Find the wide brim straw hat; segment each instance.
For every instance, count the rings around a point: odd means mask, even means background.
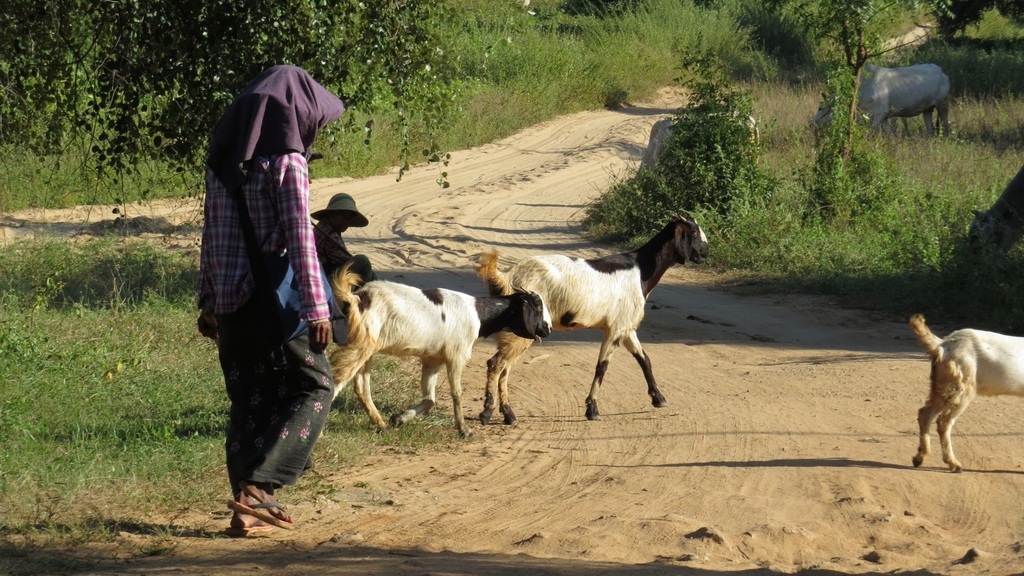
[[[330,213],[339,212],[345,212],[350,213],[349,227],[364,227],[368,225],[368,219],[358,211],[355,201],[348,193],[340,193],[333,196],[325,208],[312,213],[311,217],[317,220],[321,220]]]

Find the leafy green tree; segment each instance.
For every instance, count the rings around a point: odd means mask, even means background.
[[[927,8],[937,12],[944,9],[949,0],[800,0],[796,8],[809,31],[826,45],[824,53],[839,53],[832,60],[834,66],[843,66],[849,71],[846,84],[831,83],[834,92],[826,94],[827,98],[843,102],[844,106],[842,110],[833,105],[833,117],[840,113],[850,121],[843,124],[842,142],[839,147],[839,153],[844,159],[848,156],[853,136],[853,128],[857,114],[857,95],[863,69],[872,60],[903,46],[903,42],[891,41],[889,37],[893,30],[898,30],[900,22],[906,21],[909,14],[915,14]]]
[[[435,27],[451,16],[445,0],[178,0],[172,3],[165,0],[10,0],[0,18],[0,84],[0,142],[50,157],[77,148],[99,174],[131,172],[139,160],[157,157],[180,170],[194,170],[202,162],[213,124],[230,101],[258,72],[275,63],[304,66],[317,80],[343,97],[348,106],[370,114],[382,110],[399,110],[407,134],[413,122],[423,122],[428,131],[441,129],[457,87],[448,76],[444,50]],[[432,146],[427,155],[439,160],[444,155]],[[409,157],[409,139],[402,156]]]
[[[947,10],[943,10],[936,13],[936,17],[940,32],[946,36],[952,36],[963,31],[970,25],[980,21],[984,13],[995,8],[1003,15],[1020,23],[1024,24],[1024,3],[1019,0],[950,0]]]
[[[943,10],[948,0],[818,0],[805,2],[801,1],[796,9],[807,27],[824,45],[823,54],[834,54],[829,59],[830,70],[825,97],[832,110],[832,123],[819,133],[815,162],[806,185],[813,203],[809,213],[830,218],[855,216],[857,211],[852,207],[862,202],[857,193],[859,184],[872,181],[871,171],[885,164],[857,140],[861,132],[858,120],[857,100],[863,70],[870,61],[903,46],[901,40],[892,41],[889,37],[909,15],[918,13],[926,8],[936,11]]]
[[[726,76],[726,70],[710,58],[700,58],[686,66],[693,76],[686,84],[690,91],[690,105],[673,114],[670,134],[662,141],[660,154],[652,168],[641,167],[633,179],[617,183],[588,207],[583,225],[591,238],[638,245],[648,239],[674,213],[696,210],[718,214],[724,222],[738,205],[770,202],[778,185],[774,177],[757,163],[762,151],[752,113],[752,100],[746,92],[735,87]]]

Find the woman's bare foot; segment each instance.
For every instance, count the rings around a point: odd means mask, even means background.
[[[235,511],[230,522],[230,527],[237,530],[247,530],[263,522],[257,517],[237,511]]]
[[[251,536],[264,534],[274,530],[273,526],[253,516],[236,511],[231,520],[230,526],[223,531],[227,536],[235,538],[243,538]]]
[[[259,484],[243,482],[240,487],[241,491],[235,501],[228,504],[244,522],[246,515],[282,528],[293,528],[294,525],[291,518],[273,494],[273,488]]]

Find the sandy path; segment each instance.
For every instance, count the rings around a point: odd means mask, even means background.
[[[1024,403],[1010,399],[979,399],[958,422],[954,444],[967,472],[950,474],[934,453],[920,470],[909,465],[916,448],[916,411],[926,394],[928,365],[903,320],[839,309],[820,298],[745,296],[714,289],[714,279],[690,266],[672,270],[652,295],[640,334],[670,406],[652,409],[636,363],[621,350],[613,357],[601,396],[602,421],[586,422],[583,405],[597,353],[596,332],[560,333],[530,350],[512,375],[512,400],[520,420],[517,426],[471,424],[477,434],[450,453],[388,454],[326,479],[338,490],[334,497],[294,506],[300,528],[255,541],[229,541],[202,536],[223,527],[223,516],[196,519],[201,531],[169,554],[96,566],[91,574],[162,573],[298,575],[316,571],[344,574],[530,575],[779,573],[809,570],[813,573],[1011,574],[1024,572],[1024,521],[1021,517]],[[576,114],[539,125],[498,143],[453,154],[447,191],[436,186],[437,168],[420,166],[396,183],[394,174],[359,180],[322,180],[315,182],[314,207],[340,190],[353,193],[372,225],[351,234],[353,249],[369,254],[383,277],[425,287],[444,286],[480,294],[482,287],[471,272],[471,257],[486,247],[498,247],[505,264],[523,255],[555,251],[589,256],[609,250],[580,240],[578,224],[585,204],[638,161],[655,116],[679,104],[668,99],[656,106]],[[484,363],[494,343],[481,341],[466,375],[467,411],[475,416],[482,402]],[[981,553],[972,563],[960,561],[974,547]],[[444,385],[440,410],[451,410]],[[932,326],[941,335],[952,327]]]

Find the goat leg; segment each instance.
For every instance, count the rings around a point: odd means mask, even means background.
[[[488,371],[487,394],[485,398],[485,410],[480,416],[481,422],[486,424],[489,420],[495,406],[495,400],[492,395],[492,390],[497,389],[497,403],[504,418],[504,425],[516,425],[517,419],[510,405],[509,398],[508,382],[511,368],[525,351],[532,345],[533,341],[508,333],[502,333],[498,338],[498,351],[488,362]]]
[[[929,437],[930,429],[938,414],[938,407],[933,405],[930,399],[918,412],[919,434],[919,446],[918,451],[912,460],[914,467],[920,467],[930,451],[930,439]]]
[[[400,413],[393,414],[390,419],[391,426],[398,427],[412,420],[420,414],[427,414],[433,409],[435,402],[429,399],[423,399],[420,403]]]
[[[658,408],[667,406],[667,401],[658,388],[654,377],[650,359],[648,355],[644,352],[634,331],[627,336],[623,341],[623,345],[633,356],[639,365],[641,369],[648,387],[648,394],[652,401],[652,405]]]
[[[943,452],[943,460],[947,465],[951,472],[962,472],[962,466],[955,456],[953,452],[951,441],[951,435],[952,429],[955,419],[947,414],[942,414],[937,421],[937,428]]]
[[[498,375],[499,373],[498,366],[502,353],[499,349],[487,362],[487,378],[484,402],[484,406],[478,417],[482,425],[488,424],[492,417],[495,406],[494,393],[497,386]]]
[[[600,413],[598,408],[596,399],[598,394],[612,354],[619,343],[617,339],[614,339],[610,333],[606,332],[602,341],[599,353],[598,362],[595,369],[595,373],[589,394],[586,401],[586,411],[585,415],[588,420],[600,420]],[[638,346],[634,335],[632,339],[634,343]]]
[[[434,361],[421,360],[421,400],[417,405],[413,406],[398,414],[393,415],[390,419],[392,426],[398,426],[408,422],[421,414],[426,414],[432,411],[436,403],[436,387],[441,368],[444,364]]]
[[[512,409],[509,401],[508,382],[511,366],[507,363],[500,372],[497,383],[499,408],[504,417],[503,421],[505,425],[513,425],[517,423],[517,418]]]
[[[517,418],[511,407],[509,403],[505,403],[501,405],[500,410],[504,417],[504,425],[515,425],[517,422]]]
[[[357,397],[364,407],[372,422],[381,430],[386,429],[388,426],[378,411],[372,398],[372,394],[370,388],[370,369],[371,365],[368,361],[360,370],[356,376],[354,390]]]
[[[598,364],[595,370],[595,374],[590,393],[586,400],[586,411],[585,415],[588,420],[600,420],[600,415],[597,403],[596,396],[602,382],[608,366],[608,360],[601,360]],[[602,352],[605,352],[605,346],[602,344]]]
[[[472,432],[468,427],[465,422],[462,401],[462,364],[455,362],[447,362],[448,376],[456,426],[459,433],[462,438],[471,438]]]
[[[487,425],[491,420],[493,413],[494,404],[493,395],[488,391],[485,396],[485,408],[479,413],[478,418],[482,425]]]

